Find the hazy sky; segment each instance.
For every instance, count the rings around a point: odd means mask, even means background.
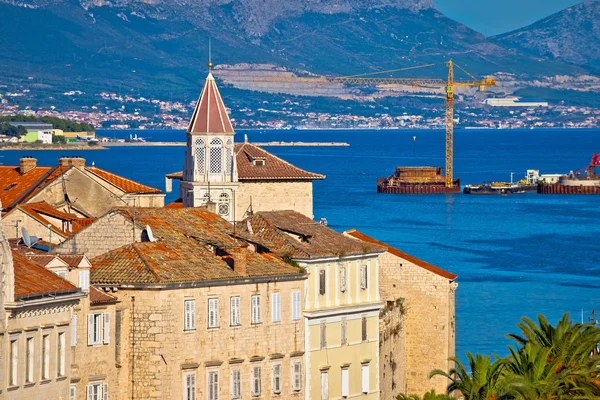
[[[459,0],[433,0],[438,9],[447,16],[468,26],[488,36],[510,31],[527,25],[563,9],[582,2],[581,0]]]

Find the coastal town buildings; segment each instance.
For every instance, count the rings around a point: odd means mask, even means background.
[[[306,295],[303,306],[306,327],[305,350],[306,374],[306,399],[354,398],[380,399],[379,358],[379,314],[383,304],[380,299],[379,286],[379,256],[385,252],[385,248],[372,243],[361,243],[331,229],[295,211],[257,212],[237,224],[238,231],[243,233],[261,251],[268,251],[290,260],[306,270],[309,276],[304,288]]]
[[[171,179],[180,179],[180,196],[184,207],[204,206],[209,202],[215,203],[218,214],[229,221],[241,220],[253,212],[277,210],[295,210],[311,218],[313,214],[312,181],[326,178],[322,175],[305,171],[244,140],[243,143],[234,144],[235,133],[212,74],[209,73],[187,130],[187,146],[183,171],[167,175],[167,193],[171,188]]]

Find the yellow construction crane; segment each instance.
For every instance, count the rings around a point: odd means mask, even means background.
[[[489,77],[482,80],[479,80],[455,63],[451,60],[446,63],[448,67],[448,75],[446,80],[435,78],[393,78],[367,77],[365,76],[385,73],[389,73],[432,66],[433,64],[357,75],[337,77],[332,77],[318,76],[312,77],[284,76],[277,76],[255,77],[252,82],[308,83],[313,84],[333,84],[356,85],[408,85],[418,87],[422,86],[443,87],[446,94],[446,124],[446,172],[445,181],[446,187],[450,187],[454,186],[453,165],[454,109],[454,99],[455,87],[479,87],[480,90],[484,90],[488,86],[496,86],[496,81]],[[454,67],[458,68],[464,72],[474,80],[471,81],[454,81]]]

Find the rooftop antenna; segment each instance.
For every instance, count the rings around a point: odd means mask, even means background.
[[[29,248],[30,248],[39,242],[39,238],[35,236],[30,236],[26,228],[22,226],[22,238],[25,245]]]
[[[211,41],[211,37],[209,37],[209,46],[208,50],[209,54],[209,58],[208,65],[209,73],[212,72],[213,65],[212,60],[212,50]]]

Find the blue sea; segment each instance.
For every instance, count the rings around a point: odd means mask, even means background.
[[[505,355],[509,341],[504,335],[514,332],[521,316],[535,317],[540,312],[554,322],[567,311],[577,320],[588,318],[592,309],[600,309],[600,196],[563,196],[520,194],[508,196],[440,195],[388,195],[376,193],[376,178],[391,175],[397,165],[444,165],[444,132],[440,130],[380,130],[376,131],[242,131],[237,134],[237,142],[247,133],[250,141],[346,141],[351,147],[272,147],[268,150],[298,166],[327,176],[326,180],[314,182],[314,211],[316,219],[327,218],[330,226],[338,231],[355,228],[440,267],[458,274],[457,306],[457,354],[463,359],[466,351]],[[539,169],[541,173],[564,173],[586,167],[594,152],[600,152],[600,130],[535,130],[458,130],[455,134],[455,175],[463,184],[510,180],[510,173],[515,172],[515,180],[524,177],[526,169]],[[115,147],[108,150],[78,152],[56,151],[0,151],[0,163],[16,165],[22,155],[34,155],[42,165],[54,165],[60,155],[81,155],[97,166],[164,190],[164,174],[182,169],[184,147]],[[138,131],[152,141],[185,141],[183,131]],[[98,132],[111,137],[129,137],[130,131]],[[166,202],[178,198],[178,188],[174,185],[174,193],[167,194]]]

